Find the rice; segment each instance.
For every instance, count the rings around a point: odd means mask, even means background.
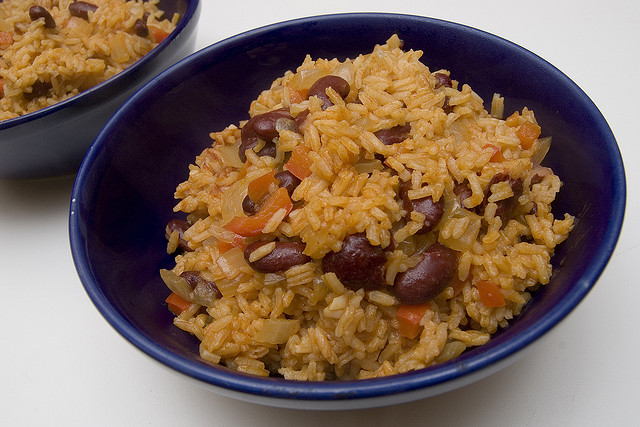
[[[193,280],[181,300],[167,298],[169,307],[176,315],[174,325],[198,337],[202,359],[250,374],[300,380],[342,380],[381,377],[423,368],[453,359],[469,348],[482,345],[521,312],[536,288],[549,282],[552,270],[550,261],[556,246],[566,239],[575,221],[571,215],[556,218],[550,209],[562,182],[550,169],[540,165],[551,139],[542,136],[533,112],[525,108],[503,119],[504,99],[494,94],[489,113],[480,97],[467,85],[455,81],[446,70],[431,71],[421,60],[422,52],[402,49],[402,41],[395,35],[373,51],[345,61],[306,58],[296,71],[287,71],[251,103],[248,120],[211,133],[213,143],[189,167],[189,178],[177,187],[175,212],[187,216],[182,235],[187,250],[176,252],[174,269],[161,271],[164,280],[173,291],[177,280]],[[267,136],[254,124],[270,116],[273,135]],[[202,286],[219,291],[218,295],[202,299]],[[170,251],[177,247],[176,234],[168,232]],[[336,82],[317,92],[318,82]]]
[[[54,104],[99,84],[130,66],[151,50],[174,29],[179,19],[178,14],[168,18],[157,8],[158,0],[92,0],[88,2],[76,2],[72,0],[4,0],[0,6],[0,121],[20,116]],[[75,12],[79,6],[88,12]]]

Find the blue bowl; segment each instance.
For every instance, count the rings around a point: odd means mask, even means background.
[[[200,14],[200,0],[159,0],[159,7],[169,18],[176,12],[182,15],[176,29],[159,45],[129,68],[106,81],[76,96],[40,110],[10,120],[0,121],[0,178],[11,179],[21,179],[40,178],[75,173],[88,149],[101,129],[118,108],[138,89],[161,71],[194,51],[197,24]]]
[[[589,292],[607,264],[621,231],[626,199],[626,186],[622,160],[614,136],[599,110],[578,86],[547,62],[515,44],[479,30],[448,22],[416,16],[365,13],[321,16],[280,23],[240,34],[199,51],[155,78],[127,102],[106,125],[82,163],[73,191],[70,219],[71,248],[80,279],[97,309],[120,334],[153,359],[223,394],[258,403],[292,408],[339,409],[371,407],[410,401],[448,391],[482,378],[514,361],[570,313]],[[343,59],[371,51],[375,43],[383,43],[393,33],[399,34],[407,49],[423,49],[423,60],[432,70],[445,68],[488,101],[496,91],[506,98],[505,112],[530,107],[554,142],[545,162],[565,181],[554,208],[559,212],[570,212],[578,217],[574,231],[558,249],[554,260],[555,272],[550,284],[540,289],[522,314],[487,344],[467,352],[455,360],[415,372],[373,380],[315,383],[253,377],[210,365],[199,359],[197,339],[172,326],[172,316],[163,303],[167,291],[157,272],[173,266],[173,258],[165,253],[164,227],[172,214],[174,188],[188,177],[187,165],[210,143],[209,132],[246,118],[250,102],[277,77],[301,63],[305,55]]]

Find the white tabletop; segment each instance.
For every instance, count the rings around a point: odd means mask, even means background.
[[[640,161],[640,124],[633,107],[638,105],[640,65],[640,2],[633,0],[534,1],[476,0],[399,2],[371,0],[274,1],[254,0],[231,2],[204,0],[197,45],[198,49],[246,30],[287,19],[334,12],[377,11],[410,13],[445,19],[482,29],[520,44],[554,64],[575,81],[596,103],[613,129],[626,162],[628,185],[627,219],[617,249],[597,285],[571,316],[515,364],[487,378],[459,390],[417,402],[392,407],[340,412],[296,411],[259,406],[219,396],[156,364],[117,334],[92,305],[75,273],[68,242],[68,207],[73,177],[34,181],[0,181],[0,235],[2,239],[0,291],[0,424],[8,426],[27,425],[85,426],[198,425],[225,426],[348,426],[355,425],[440,426],[612,426],[635,425],[640,375],[637,302],[640,298],[640,285],[635,277],[635,265],[640,256],[640,229],[634,219],[639,217],[640,168],[633,167],[633,159]]]

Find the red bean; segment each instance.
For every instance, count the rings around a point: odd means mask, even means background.
[[[180,277],[186,280],[192,290],[199,286],[205,290],[211,292],[218,298],[222,297],[221,293],[213,281],[205,280],[199,271],[193,271],[189,270],[184,272],[180,274]]]
[[[457,268],[457,252],[438,243],[436,243],[422,252],[422,260],[416,265],[405,272],[397,275],[394,284],[394,291],[396,296],[400,302],[410,304],[420,304],[429,301],[435,297],[446,288],[453,278]]]
[[[386,259],[386,254],[384,249],[379,246],[375,246],[371,244],[364,234],[356,234],[345,237],[339,252],[331,252],[325,255],[322,260],[322,268],[325,273],[333,271],[344,285],[354,290],[361,289],[375,289],[380,288],[385,285],[384,270]]]
[[[407,213],[408,218],[413,210],[425,215],[424,224],[423,228],[417,232],[420,234],[424,234],[432,230],[440,221],[444,212],[444,198],[441,197],[438,202],[434,202],[432,197],[430,196],[418,199],[409,199],[408,192],[411,188],[411,182],[405,182],[400,185],[400,191],[399,193],[403,204],[403,208]]]
[[[173,232],[177,230],[179,234],[178,247],[180,249],[187,252],[192,251],[188,244],[184,238],[184,232],[191,226],[187,221],[178,219],[174,219],[169,221],[166,227],[165,232],[165,236],[168,240]]]
[[[51,15],[48,10],[40,6],[35,5],[30,7],[29,14],[31,21],[35,21],[43,17],[45,24],[45,28],[51,29],[56,27],[56,23],[54,19]]]
[[[323,110],[327,108],[333,104],[326,93],[326,89],[329,87],[333,88],[338,94],[343,99],[347,97],[350,91],[350,86],[348,82],[342,78],[338,76],[329,75],[318,79],[311,87],[308,92],[308,97],[317,96],[323,103]]]
[[[248,195],[243,199],[242,204],[243,211],[250,216],[255,214],[258,212],[258,208]]]
[[[280,182],[279,186],[287,189],[289,196],[291,196],[296,188],[301,182],[301,180],[288,171],[284,170],[277,173],[273,176]]]
[[[141,19],[137,19],[134,24],[134,28],[133,26],[134,31],[139,37],[143,37],[143,38],[148,36],[150,31],[145,21]]]
[[[257,154],[260,156],[266,156],[275,157],[276,153],[276,146],[270,142],[279,135],[279,120],[291,120],[290,126],[295,128],[295,122],[287,109],[280,109],[257,115],[251,118],[241,129],[241,143],[239,147],[239,157],[242,162],[246,161],[245,150],[254,148],[260,139],[266,142],[265,147]]]
[[[450,78],[447,74],[441,73],[435,73],[434,76],[436,80],[435,88],[444,87],[452,87],[452,83]]]
[[[374,133],[379,140],[385,145],[390,145],[402,142],[409,137],[409,134],[411,130],[411,125],[408,123],[404,125],[398,125],[388,129],[382,129],[375,132]]]
[[[95,12],[99,6],[87,2],[81,1],[75,1],[69,5],[68,9],[71,16],[78,17],[88,21],[89,19],[89,12]]]
[[[251,244],[245,249],[244,254],[246,260],[254,270],[263,273],[272,273],[285,271],[292,267],[306,263],[310,261],[310,257],[304,254],[305,244],[300,242],[275,242],[275,247],[270,253],[255,261],[249,261],[251,253],[260,247],[270,242],[265,241],[258,241]]]
[[[32,91],[23,93],[23,97],[28,101],[30,101],[39,97],[47,95],[49,91],[52,87],[51,83],[47,81],[36,80],[31,87]]]

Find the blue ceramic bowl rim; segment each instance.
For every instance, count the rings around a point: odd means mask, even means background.
[[[186,12],[179,22],[175,29],[157,46],[129,67],[117,74],[101,83],[86,90],[74,96],[54,104],[24,115],[2,121],[0,121],[0,131],[21,125],[44,117],[75,104],[80,103],[94,95],[106,94],[112,87],[117,86],[118,82],[126,78],[161,54],[161,52],[177,38],[193,17],[198,7],[200,0],[192,0]]]
[[[301,18],[280,22],[237,34],[194,53],[170,67],[145,85],[124,104],[107,123],[88,152],[80,167],[72,193],[70,221],[70,235],[73,258],[85,290],[99,311],[114,328],[136,347],[157,361],[177,371],[207,384],[242,393],[270,398],[316,401],[329,401],[349,399],[366,399],[405,393],[443,384],[491,367],[523,350],[544,335],[566,317],[583,299],[593,287],[609,261],[618,240],[623,224],[626,201],[626,183],[623,163],[615,138],[602,114],[588,96],[567,76],[551,64],[523,47],[493,34],[465,25],[439,19],[407,14],[365,12],[322,15]],[[135,105],[138,98],[142,98],[159,86],[164,79],[184,66],[214,52],[220,54],[242,39],[248,37],[258,37],[262,33],[281,29],[289,26],[329,20],[352,19],[378,19],[386,17],[398,17],[425,22],[445,28],[453,28],[507,46],[537,61],[540,66],[549,70],[568,85],[597,120],[597,124],[607,136],[605,143],[612,162],[612,175],[616,192],[610,221],[602,244],[594,256],[593,261],[570,292],[562,298],[550,313],[509,341],[496,347],[486,344],[483,351],[424,369],[382,378],[334,382],[309,382],[257,377],[196,363],[159,346],[136,329],[112,306],[99,288],[84,251],[82,235],[77,216],[81,188],[97,157],[107,142],[110,133],[127,114],[127,110]]]

